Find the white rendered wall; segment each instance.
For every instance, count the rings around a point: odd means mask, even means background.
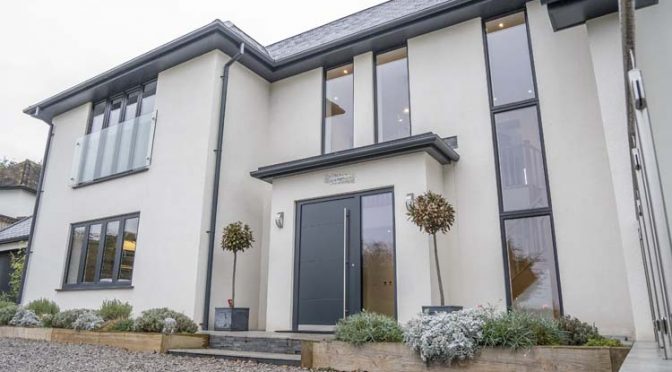
[[[554,219],[561,287],[565,313],[597,325],[604,334],[633,336],[634,330],[632,311],[625,268],[620,228],[608,153],[586,28],[582,26],[556,32],[552,30],[546,9],[537,2],[527,3],[529,25],[536,73]]]
[[[218,80],[220,63],[216,53],[209,53],[159,73],[156,101],[158,113],[151,166],[148,171],[76,189],[69,187],[70,171],[76,139],[85,133],[90,104],[83,105],[54,118],[54,135],[44,182],[44,191],[38,216],[23,302],[42,297],[53,299],[64,309],[79,307],[97,308],[104,299],[116,298],[132,303],[136,314],[147,308],[166,306],[182,312],[200,322],[203,288],[200,281],[205,272],[199,270],[198,262],[203,255],[207,240],[205,214],[206,198],[210,191],[206,175],[212,172],[207,166],[212,152],[208,142],[217,121],[219,89]],[[60,291],[68,248],[68,236],[71,223],[121,214],[140,211],[140,219],[132,289],[72,291]]]
[[[433,161],[424,153],[411,154],[340,167],[277,179],[273,182],[273,190],[270,219],[278,212],[284,212],[284,228],[277,228],[271,221],[270,238],[266,329],[270,331],[291,329],[292,323],[295,241],[295,201],[389,187],[394,185],[394,197],[396,261],[396,273],[397,309],[399,321],[404,322],[421,311],[421,306],[431,304],[431,280],[429,271],[430,259],[430,239],[406,218],[405,195],[409,193],[420,194],[428,190],[428,179],[440,177],[429,173],[440,171],[440,167],[428,167]],[[330,185],[325,183],[325,175],[332,172],[353,174],[355,183]]]
[[[0,215],[3,215],[14,218],[31,216],[33,214],[33,210],[36,197],[34,193],[21,189],[0,189]]]
[[[412,132],[418,134],[431,131],[443,137],[454,136],[458,137],[460,160],[452,166],[443,167],[443,186],[437,181],[432,182],[433,191],[443,192],[456,209],[456,221],[452,230],[440,238],[439,255],[447,303],[467,307],[482,304],[504,305],[506,296],[499,222],[496,176],[481,21],[474,19],[460,24],[411,39],[408,43],[411,102]],[[434,291],[434,303],[438,304],[438,292]],[[434,265],[430,267],[434,276]],[[437,283],[433,275],[432,283]]]
[[[354,57],[354,146],[359,147],[375,143],[374,130],[375,125],[374,120],[374,68],[373,52],[369,52]]]

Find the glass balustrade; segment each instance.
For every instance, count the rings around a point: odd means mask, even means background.
[[[77,139],[70,181],[73,186],[82,184],[119,174],[145,168],[150,165],[156,116],[156,111],[145,114],[84,136]]]

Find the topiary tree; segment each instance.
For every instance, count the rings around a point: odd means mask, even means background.
[[[409,205],[407,215],[411,221],[423,231],[431,235],[433,240],[436,269],[439,287],[441,306],[445,306],[445,301],[439,262],[436,235],[438,232],[445,233],[452,227],[455,219],[455,211],[453,207],[442,195],[429,191],[416,197],[413,203]]]
[[[236,275],[237,253],[242,252],[252,247],[254,240],[252,231],[248,225],[238,221],[239,222],[232,223],[226,226],[223,231],[221,246],[223,250],[233,252],[234,256],[233,269],[232,292],[230,306],[232,309],[235,305],[235,281]]]

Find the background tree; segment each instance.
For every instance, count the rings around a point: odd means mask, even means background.
[[[230,305],[233,309],[235,302],[235,281],[236,275],[237,253],[242,252],[252,247],[254,240],[252,231],[248,225],[238,221],[239,222],[232,223],[224,227],[221,245],[223,250],[233,252],[234,256],[233,267],[232,292]]]
[[[441,306],[445,306],[445,301],[442,281],[439,262],[436,235],[438,232],[445,233],[451,229],[455,219],[455,211],[453,207],[442,195],[429,191],[416,197],[413,203],[409,206],[407,215],[411,221],[423,231],[431,235],[433,240],[436,269],[440,294]]]

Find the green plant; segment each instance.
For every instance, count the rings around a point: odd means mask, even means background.
[[[434,252],[437,276],[440,296],[441,306],[445,306],[445,300],[439,262],[436,235],[438,232],[445,233],[451,228],[454,223],[455,217],[455,211],[452,205],[441,195],[429,191],[424,194],[417,196],[413,202],[408,208],[407,217],[423,231],[431,235],[433,239]]]
[[[0,300],[0,309],[1,309],[8,306],[16,305],[16,303],[12,301],[10,301]]]
[[[18,310],[18,305],[14,304],[11,304],[0,307],[0,325],[5,325],[9,324],[9,323],[15,315]]]
[[[53,315],[59,312],[60,310],[59,306],[54,302],[45,298],[41,298],[32,301],[26,305],[26,309],[31,310],[37,315],[40,316],[45,314],[49,314]]]
[[[335,336],[337,340],[347,342],[356,345],[373,342],[403,342],[403,331],[395,319],[372,312],[362,311],[363,312],[342,319],[337,323],[335,331]]]
[[[60,328],[71,329],[73,328],[73,324],[78,318],[81,314],[92,311],[88,309],[72,309],[68,310],[62,311],[54,315],[51,322],[53,328]]]
[[[590,339],[595,339],[600,337],[597,328],[593,325],[583,322],[576,318],[567,315],[559,319],[558,322],[559,328],[565,333],[567,345],[584,345]]]
[[[537,345],[557,345],[565,343],[565,337],[555,320],[545,318],[539,315],[514,310],[500,314],[487,320],[483,327],[483,345],[487,346],[511,348],[515,350],[523,348],[527,348]]]
[[[237,253],[242,252],[252,247],[252,243],[255,242],[252,231],[248,225],[238,221],[239,222],[232,223],[226,226],[223,231],[221,246],[223,250],[233,252],[234,256],[233,267],[232,292],[230,306],[234,308],[235,300],[235,279],[236,275]]]
[[[103,318],[94,310],[89,310],[84,312],[80,313],[76,320],[72,324],[72,329],[79,331],[85,330],[86,331],[92,331],[101,328],[104,322]]]
[[[99,315],[106,321],[118,319],[126,319],[130,318],[132,310],[132,305],[127,302],[122,302],[116,299],[111,300],[104,300],[98,312]]]
[[[135,330],[142,332],[154,332],[159,333],[163,331],[165,325],[165,321],[168,317],[174,319],[176,323],[175,332],[178,333],[195,333],[198,329],[197,325],[189,318],[185,315],[169,309],[167,308],[156,308],[143,311],[139,317],[135,321]]]
[[[31,310],[26,308],[19,307],[14,316],[10,321],[9,325],[20,327],[37,327],[41,325],[41,322],[37,315]]]
[[[24,250],[22,249],[14,253],[10,253],[10,264],[9,287],[8,291],[0,293],[0,307],[2,307],[2,303],[16,303],[21,284],[21,278],[25,261]]]
[[[47,328],[51,328],[54,315],[50,314],[43,314],[43,315],[39,317],[41,322],[41,326]]]
[[[623,345],[620,340],[608,338],[601,336],[600,336],[593,338],[589,339],[585,345],[586,346],[591,346],[612,347],[622,347]]]

